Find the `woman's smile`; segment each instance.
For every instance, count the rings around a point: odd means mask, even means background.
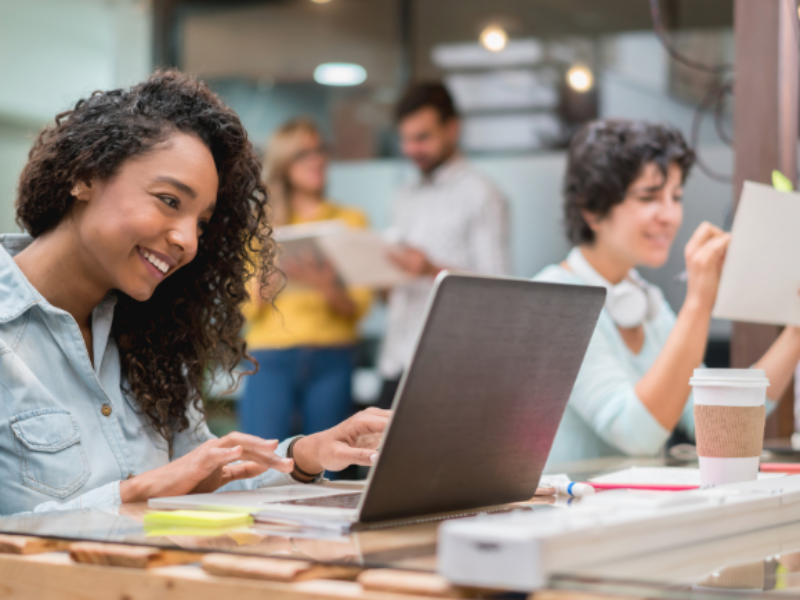
[[[644,233],[643,235],[646,240],[651,244],[658,247],[670,247],[672,243],[674,236],[673,234],[666,232],[662,232],[660,233]]]
[[[149,249],[138,246],[136,248],[138,254],[148,271],[159,280],[162,280],[173,267],[177,264],[175,260],[168,256]]]

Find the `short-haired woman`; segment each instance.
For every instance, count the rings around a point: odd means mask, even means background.
[[[260,367],[259,371],[247,379],[244,395],[238,407],[241,426],[245,432],[267,438],[283,439],[295,433],[309,434],[328,429],[346,418],[352,411],[351,381],[356,359],[357,325],[371,303],[371,292],[364,288],[345,288],[330,264],[313,257],[284,257],[279,266],[288,277],[287,285],[273,305],[263,301],[257,293],[247,308],[246,341]],[[335,220],[353,228],[367,228],[367,217],[359,210],[333,203],[325,198],[327,155],[321,134],[313,122],[303,117],[287,122],[274,133],[266,150],[264,168],[272,206],[270,225],[277,226]]]
[[[567,234],[574,247],[564,262],[546,267],[535,279],[557,283],[603,285],[609,290],[606,301],[551,452],[549,463],[616,455],[656,455],[678,424],[693,438],[694,424],[689,380],[694,369],[701,366],[729,235],[707,222],[700,225],[686,245],[687,295],[677,318],[656,286],[643,280],[634,268],[641,265],[652,268],[664,266],[683,217],[683,185],[695,158],[679,131],[671,127],[640,122],[607,120],[589,123],[576,133],[569,149],[564,208]],[[788,326],[754,367],[764,369],[770,382],[767,411],[773,408],[789,382],[800,357],[800,329]]]
[[[61,115],[37,137],[22,174],[16,206],[17,220],[29,233],[0,236],[0,481],[0,513],[108,506],[166,496],[314,480],[326,469],[339,470],[352,463],[370,465],[390,413],[371,408],[324,432],[279,443],[238,432],[215,439],[203,420],[201,390],[208,367],[214,364],[229,372],[249,355],[239,335],[243,324],[242,305],[248,300],[247,285],[255,272],[265,285],[273,272],[273,245],[266,222],[267,197],[257,156],[238,117],[206,85],[175,71],[165,71],[129,89],[96,92]]]

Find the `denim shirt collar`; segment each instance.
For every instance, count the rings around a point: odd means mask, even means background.
[[[38,304],[46,304],[45,300],[37,290],[33,287],[13,260],[13,256],[25,249],[33,240],[28,234],[2,234],[0,238],[0,296],[3,300],[0,304],[0,322],[12,321],[22,315],[30,308]]]
[[[33,242],[33,238],[27,234],[0,234],[0,299],[0,322],[8,322],[20,317],[31,308],[38,305],[42,310],[63,315],[64,311],[53,306],[40,294],[28,280],[12,258],[17,254],[21,252]],[[113,309],[117,299],[114,292],[110,292],[98,307],[113,317]]]

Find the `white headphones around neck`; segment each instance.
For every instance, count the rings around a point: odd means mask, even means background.
[[[607,292],[605,307],[612,319],[621,328],[633,328],[641,325],[645,322],[655,319],[659,312],[663,299],[663,295],[660,289],[644,280],[635,269],[631,269],[627,278],[615,285],[610,283],[597,272],[588,262],[579,248],[575,246],[570,252],[566,261],[573,273],[588,284],[606,288]]]

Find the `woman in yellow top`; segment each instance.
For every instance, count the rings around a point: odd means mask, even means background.
[[[248,320],[245,333],[249,351],[258,362],[260,371],[248,378],[243,397],[239,404],[241,431],[268,439],[281,439],[297,433],[310,434],[330,428],[349,416],[351,409],[351,378],[355,363],[358,321],[368,310],[371,299],[370,290],[345,288],[330,264],[317,262],[311,258],[290,260],[287,256],[279,264],[287,277],[287,285],[271,306],[254,293],[247,312]],[[319,131],[310,120],[296,119],[283,125],[271,138],[265,157],[265,172],[273,206],[271,221],[273,226],[337,219],[354,228],[367,228],[367,219],[361,211],[334,204],[325,199],[327,157]]]

